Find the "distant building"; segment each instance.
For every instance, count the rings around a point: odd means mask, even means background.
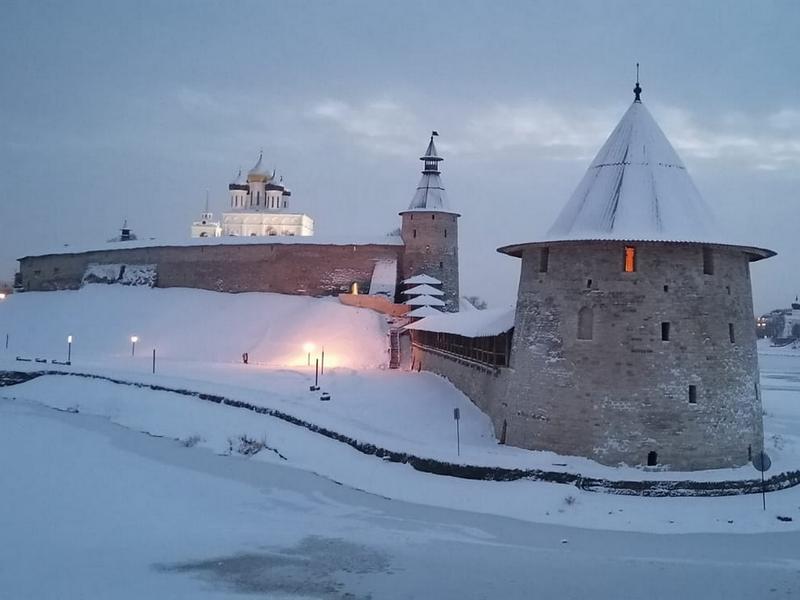
[[[310,236],[314,234],[314,221],[308,214],[291,211],[291,192],[283,183],[282,177],[278,179],[274,170],[270,172],[263,165],[263,154],[260,154],[256,165],[248,172],[246,180],[242,181],[241,170],[234,182],[229,185],[230,209],[222,214],[221,236]]]
[[[205,208],[201,215],[200,220],[192,222],[191,237],[193,238],[216,237],[220,237],[222,234],[222,228],[219,221],[213,221],[213,214],[209,209],[207,198]]]
[[[796,297],[794,302],[791,305],[791,312],[785,315],[784,320],[784,328],[781,337],[785,339],[791,339],[795,340],[800,339],[800,303]]]

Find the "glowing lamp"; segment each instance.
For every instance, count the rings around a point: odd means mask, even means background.
[[[311,366],[310,365],[311,352],[314,350],[315,346],[312,342],[308,342],[303,345],[303,348],[306,353],[307,351],[307,366]]]

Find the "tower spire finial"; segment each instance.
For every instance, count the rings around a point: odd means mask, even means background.
[[[638,102],[641,103],[641,99],[640,97],[642,90],[639,83],[639,64],[637,61],[636,66],[636,83],[634,89],[633,89],[635,96],[634,102]]]

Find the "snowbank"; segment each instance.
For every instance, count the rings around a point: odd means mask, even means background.
[[[0,305],[0,338],[9,335],[11,349],[15,355],[30,355],[66,359],[68,334],[73,336],[72,357],[92,360],[131,355],[131,336],[138,336],[136,354],[148,354],[156,347],[159,358],[187,361],[240,362],[242,353],[248,352],[250,362],[278,366],[298,366],[307,364],[308,354],[305,344],[312,344],[311,363],[325,347],[325,367],[345,366],[355,368],[381,366],[387,359],[387,327],[383,317],[372,311],[342,305],[334,298],[321,299],[265,293],[230,294],[177,288],[152,289],[115,285],[91,285],[77,291],[31,292],[13,295]]]

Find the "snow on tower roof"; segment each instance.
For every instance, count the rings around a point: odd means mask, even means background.
[[[441,281],[433,277],[426,274],[420,274],[407,279],[402,282],[404,284],[413,285],[422,284],[441,285]]]
[[[412,306],[444,306],[445,302],[439,299],[432,296],[426,295],[422,295],[410,299],[405,301],[404,304]]]
[[[421,284],[423,285],[418,285],[410,289],[403,291],[403,294],[412,295],[421,295],[440,296],[444,295],[444,292],[427,284]]]
[[[433,138],[439,134],[435,131],[431,135],[429,143],[424,156],[419,158],[425,163],[421,178],[414,196],[406,212],[421,211],[431,211],[456,213],[450,209],[445,189],[442,183],[438,165],[444,158],[439,157]]]
[[[406,313],[402,316],[408,317],[423,318],[425,317],[441,315],[442,313],[437,309],[430,306],[422,306],[417,308]]]
[[[701,196],[682,161],[639,97],[641,90],[637,81],[635,99],[596,156],[569,200],[541,242],[597,240],[712,243],[717,244],[751,246],[747,244],[736,244],[721,232],[709,208]],[[754,259],[774,255],[771,251],[752,248]],[[519,245],[503,247],[502,252],[518,255]]]
[[[515,313],[514,307],[495,309],[480,310],[452,313],[442,313],[428,317],[406,326],[406,329],[419,330],[460,335],[466,337],[483,337],[499,335],[508,331],[514,327]]]
[[[699,193],[681,160],[642,102],[634,101],[595,158],[572,196],[548,232],[547,238],[552,240],[589,239],[720,242],[714,217]]]

